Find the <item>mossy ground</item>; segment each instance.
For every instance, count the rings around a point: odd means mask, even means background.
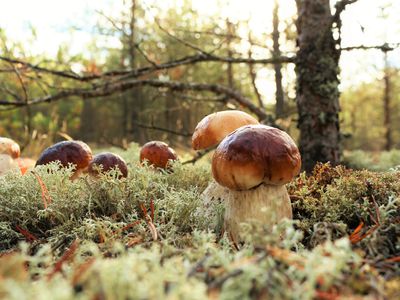
[[[238,251],[221,231],[222,206],[215,202],[215,214],[203,213],[200,195],[210,181],[210,166],[205,162],[189,165],[174,164],[173,172],[162,172],[138,165],[138,148],[134,145],[126,152],[121,154],[129,161],[129,177],[119,181],[117,172],[111,172],[95,180],[85,176],[73,181],[69,180],[71,169],[59,170],[57,165],[41,167],[23,176],[14,172],[0,178],[0,298],[20,299],[305,299],[398,298],[400,287],[400,173],[396,171],[377,173],[366,171],[353,171],[340,167],[332,168],[328,165],[317,165],[313,175],[308,177],[303,174],[288,186],[292,201],[295,220],[280,223],[272,228],[263,228],[254,223],[243,226],[248,240]]]

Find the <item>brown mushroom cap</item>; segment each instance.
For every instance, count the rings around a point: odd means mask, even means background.
[[[200,121],[196,127],[192,137],[192,148],[195,150],[199,150],[208,148],[217,145],[221,141],[229,134],[238,128],[246,125],[259,124],[257,120],[250,115],[242,111],[234,110],[228,110],[214,113],[209,115],[205,117]]]
[[[36,162],[36,166],[48,164],[48,163],[58,161],[60,162],[62,166],[66,167],[70,164],[76,165],[76,171],[86,169],[92,159],[92,152],[89,146],[85,143],[81,141],[62,141],[51,146],[44,150]]]
[[[178,159],[177,155],[173,149],[169,147],[166,143],[159,141],[154,141],[146,143],[141,149],[140,152],[140,162],[147,160],[149,164],[157,168],[167,169],[169,162],[169,160],[173,160],[173,161]]]
[[[99,168],[101,168],[102,172],[107,172],[115,168],[118,168],[121,173],[121,177],[125,177],[126,178],[128,174],[128,170],[127,165],[123,158],[118,155],[112,153],[106,152],[95,155],[90,163],[88,168],[89,174],[93,175],[95,176],[99,174]]]
[[[1,137],[0,138],[0,154],[6,154],[10,155],[13,159],[18,158],[20,155],[20,148],[18,144],[13,140],[9,138]]]
[[[212,161],[212,170],[214,178],[219,184],[234,190],[245,190],[250,189],[264,183],[274,185],[282,185],[288,182],[300,172],[301,164],[301,159],[299,151],[296,145],[290,136],[285,132],[273,127],[262,125],[250,125],[238,129],[224,139],[215,151]]]

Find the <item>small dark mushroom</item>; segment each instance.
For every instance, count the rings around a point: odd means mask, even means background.
[[[149,165],[154,166],[152,167],[163,169],[167,169],[170,165],[170,161],[178,160],[178,157],[174,150],[165,143],[160,141],[152,141],[147,143],[141,148],[140,153],[140,162],[148,161]]]
[[[89,165],[88,170],[90,175],[97,176],[100,171],[105,173],[117,167],[121,173],[120,178],[124,177],[126,178],[128,174],[128,170],[127,165],[123,158],[118,155],[109,152],[106,152],[95,155]]]
[[[67,168],[69,164],[74,165],[75,171],[71,179],[75,179],[83,172],[87,170],[89,164],[92,159],[92,152],[89,146],[85,143],[81,141],[62,141],[51,146],[44,150],[36,162],[36,166],[41,165],[45,165],[51,162],[59,161],[62,166]]]

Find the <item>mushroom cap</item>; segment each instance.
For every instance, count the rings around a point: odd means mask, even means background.
[[[13,140],[9,138],[4,137],[0,137],[0,154],[6,154],[10,155],[13,159],[18,158],[20,155],[20,146]]]
[[[212,164],[212,172],[215,180],[221,185],[233,190],[248,190],[261,184],[282,185],[288,182],[300,172],[301,164],[301,159],[299,151],[296,145],[290,136],[285,132],[273,127],[262,125],[249,125],[238,129],[226,137],[220,144],[213,155]]]
[[[85,143],[81,141],[63,141],[55,144],[49,147],[42,152],[36,163],[36,166],[48,164],[48,163],[58,161],[60,162],[62,166],[66,167],[70,164],[76,165],[76,171],[86,169],[92,159],[92,152],[89,146]]]
[[[105,173],[115,168],[118,168],[121,173],[121,177],[127,177],[128,173],[128,170],[127,165],[123,158],[118,155],[109,152],[106,152],[95,155],[90,163],[88,168],[89,174],[93,175],[95,176],[99,174],[99,169],[98,169],[101,165],[101,171]]]
[[[168,165],[170,160],[176,160],[178,159],[177,155],[173,149],[169,147],[166,143],[159,141],[152,141],[147,143],[141,148],[140,153],[140,162],[147,160],[149,164],[157,168],[167,169]]]
[[[246,125],[259,124],[259,123],[255,118],[248,114],[242,111],[234,110],[229,110],[225,111],[222,111],[211,114],[205,117],[200,121],[196,127],[192,137],[192,148],[195,150],[199,150],[208,148],[214,146],[218,144],[229,134],[238,128]]]

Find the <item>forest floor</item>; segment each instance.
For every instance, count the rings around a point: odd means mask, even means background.
[[[95,179],[83,176],[74,181],[70,180],[72,169],[59,169],[56,164],[37,168],[24,175],[10,173],[0,178],[0,298],[15,299],[309,299],[400,299],[400,171],[394,169],[386,172],[354,171],[340,166],[318,165],[311,176],[301,175],[288,186],[295,220],[282,222],[272,228],[253,223],[242,227],[246,242],[242,245],[233,245],[222,231],[223,204],[216,200],[205,210],[200,196],[211,180],[209,163],[205,161],[190,165],[174,164],[172,172],[159,172],[138,163],[138,146],[132,145],[128,151],[120,153],[129,163],[129,175],[127,179],[118,179],[118,172],[112,172]]]

